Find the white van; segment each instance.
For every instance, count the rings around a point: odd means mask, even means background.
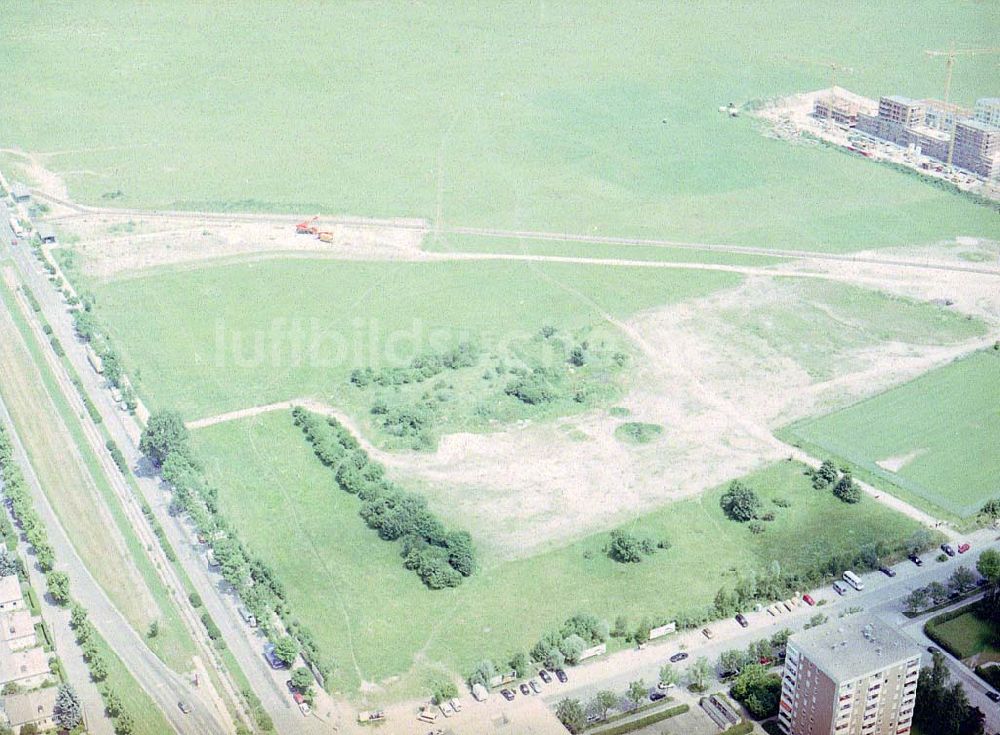
[[[864,585],[858,576],[849,570],[843,573],[843,580],[856,590],[860,591],[864,589]]]

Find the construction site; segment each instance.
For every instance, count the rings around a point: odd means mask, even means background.
[[[1000,53],[998,48],[952,49],[945,51],[925,51],[928,58],[945,57],[946,73],[943,99],[916,99],[899,95],[884,95],[877,100],[854,93],[836,85],[836,74],[855,71],[835,63],[823,63],[830,71],[830,88],[784,98],[757,111],[758,116],[774,124],[768,135],[782,139],[819,140],[834,144],[868,158],[903,165],[929,177],[946,180],[962,190],[993,200],[1000,198],[997,179],[1000,172],[1000,97],[979,97],[971,109],[950,101],[951,82],[956,59],[961,56]]]

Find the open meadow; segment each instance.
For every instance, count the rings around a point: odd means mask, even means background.
[[[476,263],[370,263],[287,260],[158,273],[95,287],[100,310],[127,362],[139,368],[138,387],[151,406],[175,407],[189,419],[307,395],[336,396],[341,400],[359,403],[362,397],[347,384],[352,368],[397,367],[430,350],[441,350],[472,340],[488,352],[532,336],[546,325],[570,331],[601,323],[603,314],[622,318],[636,311],[705,294],[737,284],[741,278],[733,273],[664,271],[568,264]],[[204,313],[203,305],[211,303],[211,314]]]
[[[989,26],[978,3],[847,2],[828,7],[783,0],[763,4],[622,2],[555,4],[524,0],[497,9],[477,3],[255,5],[254,11],[193,1],[133,5],[94,0],[78,3],[17,3],[5,8],[0,53],[18,73],[7,75],[3,102],[13,114],[0,114],[0,139],[30,156],[14,156],[26,177],[90,203],[120,206],[420,217],[440,223],[593,234],[660,236],[683,240],[844,251],[997,232],[991,211],[859,158],[763,138],[754,120],[720,115],[718,107],[829,86],[826,62],[852,68],[836,82],[865,95],[941,96],[944,61],[925,58],[924,49],[993,45]],[[952,100],[966,105],[995,91],[992,56],[962,58],[951,89]]]
[[[796,423],[785,430],[791,438],[802,440],[859,467],[930,506],[965,518],[976,513],[986,500],[1000,497],[1000,454],[996,450],[1000,433],[1000,351],[989,349],[929,373],[917,379],[832,414]]]
[[[437,669],[461,675],[484,656],[501,658],[532,645],[539,635],[580,610],[612,620],[624,614],[634,626],[643,615],[658,618],[699,613],[713,602],[717,589],[741,572],[771,570],[776,562],[788,573],[801,572],[822,561],[880,540],[891,545],[908,537],[920,525],[867,499],[855,507],[813,489],[800,464],[782,461],[746,478],[777,516],[762,535],[753,535],[746,526],[726,519],[718,505],[722,487],[639,518],[627,527],[634,532],[671,544],[639,564],[621,564],[607,557],[607,533],[587,536],[565,546],[512,562],[481,554],[481,569],[456,589],[431,591],[401,565],[398,546],[380,540],[358,515],[358,499],[340,490],[285,410],[248,420],[217,425],[194,432],[194,447],[206,461],[209,478],[219,489],[220,505],[250,549],[275,569],[287,589],[291,606],[337,663],[335,688],[356,697],[362,681],[376,684],[369,701],[415,693]],[[469,519],[457,516],[452,507],[431,497],[431,509],[459,528]]]

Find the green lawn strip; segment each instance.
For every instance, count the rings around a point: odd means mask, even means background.
[[[896,387],[833,413],[793,424],[785,430],[842,457],[867,471],[962,517],[974,515],[985,501],[997,495],[996,477],[1000,470],[1000,456],[990,450],[1000,442],[1000,414],[994,409],[1000,402],[1000,352],[991,349],[978,352]],[[908,457],[908,461],[895,473],[878,466],[876,462],[891,457]]]
[[[771,266],[790,262],[787,258],[771,256],[653,245],[606,244],[572,240],[549,240],[521,239],[458,234],[449,233],[440,237],[428,236],[425,240],[424,249],[433,252],[481,253],[633,260],[668,263],[693,263],[715,265],[754,266]]]
[[[830,459],[838,466],[848,467],[856,478],[890,495],[895,496],[934,517],[945,521],[961,531],[970,531],[979,526],[974,517],[964,518],[938,505],[931,500],[887,478],[884,471],[876,475],[868,470],[869,463],[857,464],[849,458],[836,453],[824,447],[804,439],[794,432],[794,427],[785,427],[774,432],[778,438],[794,446],[801,448],[808,454],[819,459]]]
[[[99,633],[93,631],[92,636],[107,666],[108,676],[101,686],[108,686],[116,692],[122,701],[124,708],[135,720],[135,735],[160,735],[171,732],[171,728],[160,709],[143,689]]]
[[[422,687],[430,663],[464,676],[483,657],[501,660],[517,649],[527,649],[544,633],[577,611],[591,612],[610,621],[625,614],[634,628],[640,618],[703,614],[712,604],[718,588],[741,572],[771,569],[776,562],[790,572],[879,539],[899,542],[920,525],[869,500],[852,507],[811,487],[801,465],[783,461],[747,478],[778,516],[761,535],[751,534],[745,526],[725,519],[718,504],[723,487],[709,492],[700,500],[680,501],[637,519],[627,528],[655,539],[667,538],[673,546],[631,566],[611,561],[605,551],[609,535],[601,533],[527,559],[504,561],[484,556],[480,569],[455,590],[429,591],[401,564],[395,546],[379,540],[358,515],[358,500],[337,488],[286,411],[197,430],[192,441],[219,493],[220,506],[248,547],[275,569],[286,588],[292,608],[337,663],[335,687],[353,695],[361,679],[384,683],[387,699]],[[436,496],[429,496],[431,508],[451,522],[460,522]],[[791,501],[789,509],[772,505],[773,497]],[[274,534],[277,517],[289,531]],[[420,665],[410,670],[417,652]]]
[[[979,603],[977,602],[931,619],[925,625],[925,632],[939,644],[958,658],[966,659],[979,654],[978,662],[1000,661],[1000,630],[996,624],[978,614]]]
[[[622,735],[654,724],[678,715],[686,713],[690,709],[689,705],[685,703],[633,720],[605,729],[594,729],[594,735]]]
[[[34,336],[6,286],[0,283],[0,293],[34,359],[46,389],[74,440],[90,475],[104,498],[129,549],[134,562],[156,602],[161,614],[159,636],[146,639],[149,647],[172,668],[179,672],[186,672],[190,667],[190,660],[196,650],[167,591],[157,575],[141,543],[136,536],[111,487],[79,424],[80,418],[69,405],[54,378]],[[54,502],[53,507],[59,513],[60,503]],[[136,629],[144,637],[147,631]]]
[[[547,324],[566,334],[602,323],[604,312],[620,319],[641,310],[704,295],[739,284],[738,274],[708,271],[655,271],[651,269],[556,263],[469,262],[413,263],[307,261],[289,259],[184,270],[97,286],[98,311],[148,407],[173,406],[189,419],[305,395],[331,397],[348,409],[360,399],[348,380],[352,368],[406,365],[415,355],[474,340],[487,354],[533,336]],[[213,305],[213,318],[193,318],[209,300]],[[247,294],[252,292],[262,308],[247,308]]]

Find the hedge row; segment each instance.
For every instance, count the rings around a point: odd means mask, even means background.
[[[40,568],[45,572],[52,571],[54,564],[54,552],[48,540],[46,531],[32,503],[22,472],[13,459],[13,446],[4,428],[0,425],[0,477],[4,482],[5,494],[11,502],[11,512],[26,535],[28,541],[33,549]]]
[[[345,491],[358,496],[361,501],[359,513],[368,525],[387,541],[401,540],[405,567],[416,572],[427,586],[432,589],[457,586],[475,570],[475,559],[471,536],[465,531],[450,531],[427,507],[426,498],[403,489],[384,477],[384,469],[378,462],[372,461],[353,436],[333,418],[324,419],[298,406],[292,411],[294,423],[301,428],[322,463],[334,471],[338,485]]]
[[[659,712],[606,729],[599,730],[595,735],[622,735],[643,728],[684,713],[688,712],[690,708],[688,704],[682,704]]]
[[[103,418],[85,389],[79,377],[73,376],[71,380],[79,395],[92,421],[96,424],[102,423]]]
[[[253,556],[242,544],[219,511],[217,500],[217,490],[206,482],[200,466],[186,442],[182,441],[178,448],[168,453],[160,466],[161,476],[172,492],[170,510],[171,514],[186,513],[193,523],[200,539],[210,544],[224,579],[233,587],[243,604],[256,618],[260,627],[269,638],[278,639],[272,621],[274,614],[279,617],[288,633],[298,641],[303,655],[325,681],[333,671],[332,663],[324,658],[311,632],[293,616],[287,602],[284,588],[274,571],[260,559]]]

